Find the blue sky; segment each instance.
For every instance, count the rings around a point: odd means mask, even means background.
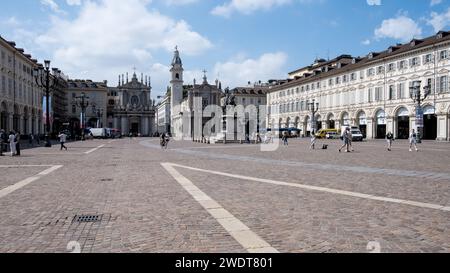
[[[3,0],[0,12],[0,35],[9,40],[13,40],[40,60],[47,58],[72,78],[88,78],[99,81],[107,79],[112,87],[117,84],[118,74],[132,72],[135,65],[138,73],[142,72],[152,77],[155,96],[164,91],[169,81],[169,66],[175,45],[179,45],[186,72],[185,79],[188,83],[201,78],[203,69],[207,69],[210,82],[219,77],[225,87],[243,86],[249,81],[267,80],[274,78],[286,78],[288,72],[309,64],[317,57],[332,58],[341,54],[364,55],[371,51],[380,51],[395,43],[406,42],[415,37],[426,37],[434,34],[440,29],[450,30],[450,17],[449,0],[247,0],[88,0]]]

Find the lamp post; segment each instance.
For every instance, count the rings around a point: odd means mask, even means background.
[[[416,118],[417,142],[420,143],[422,142],[424,123],[423,117],[424,115],[422,107],[422,102],[427,98],[431,91],[431,87],[429,85],[424,87],[424,92],[422,95],[421,88],[421,81],[414,81],[412,86],[410,88],[410,97],[416,105],[415,104],[416,110]]]
[[[44,63],[45,67],[41,65],[33,70],[33,75],[35,79],[37,86],[41,88],[45,89],[46,98],[45,99],[45,103],[46,107],[45,112],[46,118],[45,141],[46,142],[45,147],[51,147],[50,134],[51,127],[50,122],[50,90],[55,89],[58,84],[58,81],[60,76],[60,72],[57,68],[53,70],[54,73],[51,79],[50,61],[45,59]]]
[[[81,96],[76,97],[77,101],[77,106],[81,108],[81,125],[82,133],[81,140],[84,141],[85,139],[85,127],[86,121],[85,116],[86,110],[89,105],[89,99],[83,91],[81,94]]]
[[[315,121],[315,116],[319,109],[319,103],[316,103],[314,98],[311,103],[308,104],[308,107],[311,112],[312,116],[311,121],[311,125],[312,135],[316,134],[315,133],[316,122]]]

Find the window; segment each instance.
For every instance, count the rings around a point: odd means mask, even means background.
[[[367,70],[367,76],[369,77],[375,75],[375,69],[373,68],[371,68]]]
[[[382,90],[382,88],[380,87],[376,87],[375,90],[375,101],[381,101],[383,97]]]
[[[395,70],[395,63],[390,63],[388,66],[388,72],[396,71]]]
[[[306,85],[306,91],[309,91],[310,86],[308,85]]]
[[[333,80],[331,79],[329,79],[329,86],[333,86]]]
[[[410,67],[414,67],[420,65],[419,58],[417,57],[410,59]]]
[[[317,89],[320,89],[321,87],[321,82],[317,82],[316,87],[317,85]]]
[[[336,77],[335,81],[336,85],[339,84],[340,84],[340,77]]]
[[[406,61],[402,60],[404,61],[399,61],[397,67],[398,65],[398,69],[405,69],[406,67]]]
[[[315,90],[315,85],[313,84],[311,84],[311,90]]]
[[[433,58],[434,59],[432,54],[428,54],[426,55],[425,55],[423,59],[423,63],[426,64],[433,62]]]
[[[403,83],[399,83],[397,86],[397,99],[402,99],[406,98],[405,95],[405,84]]]
[[[389,100],[395,100],[395,87],[394,85],[390,85],[389,88]]]
[[[448,58],[448,51],[446,50],[442,50],[444,51],[440,51],[439,57],[440,55],[440,60],[444,60]]]
[[[301,92],[304,92],[305,90],[304,86],[301,87]]]
[[[372,97],[373,89],[372,88],[368,88],[368,101],[369,103],[372,102]]]
[[[438,93],[441,93],[448,92],[448,76],[443,76],[438,78]]]
[[[295,111],[298,112],[299,110],[299,102],[298,101],[296,102]]]
[[[352,73],[350,77],[350,79],[351,81],[355,81],[356,79],[356,73]]]
[[[348,80],[348,76],[347,75],[343,75],[343,81],[345,84]]]
[[[364,73],[362,70],[360,73],[360,78],[361,80],[364,79]]]
[[[377,67],[377,75],[385,73],[384,72],[384,66],[381,66]]]

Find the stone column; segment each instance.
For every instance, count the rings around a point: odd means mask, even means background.
[[[437,118],[437,140],[440,141],[445,141],[449,140],[449,118],[447,114],[443,113],[438,113]]]
[[[117,116],[113,118],[113,123],[114,129],[120,129],[119,126],[119,116],[118,118]]]
[[[128,120],[126,116],[122,116],[121,119],[121,130],[123,135],[128,135],[129,131],[128,126]]]
[[[147,116],[145,116],[141,118],[141,135],[144,136],[148,136],[149,134],[149,117]]]
[[[29,115],[28,118],[28,124],[27,122],[28,128],[28,134],[33,134],[33,130],[32,129],[33,119],[32,115]]]
[[[328,129],[328,122],[326,121],[322,121],[322,129]]]
[[[367,121],[367,139],[373,139],[375,138],[374,129],[374,123],[372,118],[368,118],[366,119]]]
[[[388,132],[392,132],[393,133],[395,137],[397,129],[396,131],[395,129],[394,118],[392,117],[386,117],[386,135]]]
[[[14,115],[13,113],[9,113],[8,116],[8,131],[12,131],[14,129],[13,126],[13,115]]]

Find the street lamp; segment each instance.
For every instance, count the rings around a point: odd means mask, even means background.
[[[60,75],[60,71],[57,69],[53,69],[53,76],[51,79],[50,61],[45,59],[44,63],[44,67],[41,65],[33,70],[33,75],[35,79],[37,86],[41,88],[45,89],[46,98],[45,102],[46,108],[46,120],[45,139],[45,143],[46,141],[45,147],[51,147],[50,134],[51,125],[50,124],[50,104],[49,106],[50,101],[49,96],[50,98],[50,90],[55,89],[58,84],[59,79]]]
[[[311,103],[308,104],[308,107],[311,112],[312,116],[311,121],[311,125],[312,135],[316,134],[315,133],[315,129],[316,125],[315,118],[316,113],[319,111],[319,103],[316,103],[314,98]]]
[[[81,94],[81,96],[76,97],[77,101],[77,106],[81,108],[81,124],[82,134],[81,138],[83,142],[85,139],[85,129],[86,119],[85,117],[86,109],[89,105],[89,99],[83,91]]]
[[[421,81],[414,81],[412,86],[410,88],[410,97],[416,105],[416,121],[417,139],[417,143],[421,143],[422,138],[423,134],[424,121],[423,118],[424,115],[422,107],[422,103],[428,96],[431,92],[431,88],[429,85],[425,86],[424,87],[424,92],[422,95],[421,88]]]

